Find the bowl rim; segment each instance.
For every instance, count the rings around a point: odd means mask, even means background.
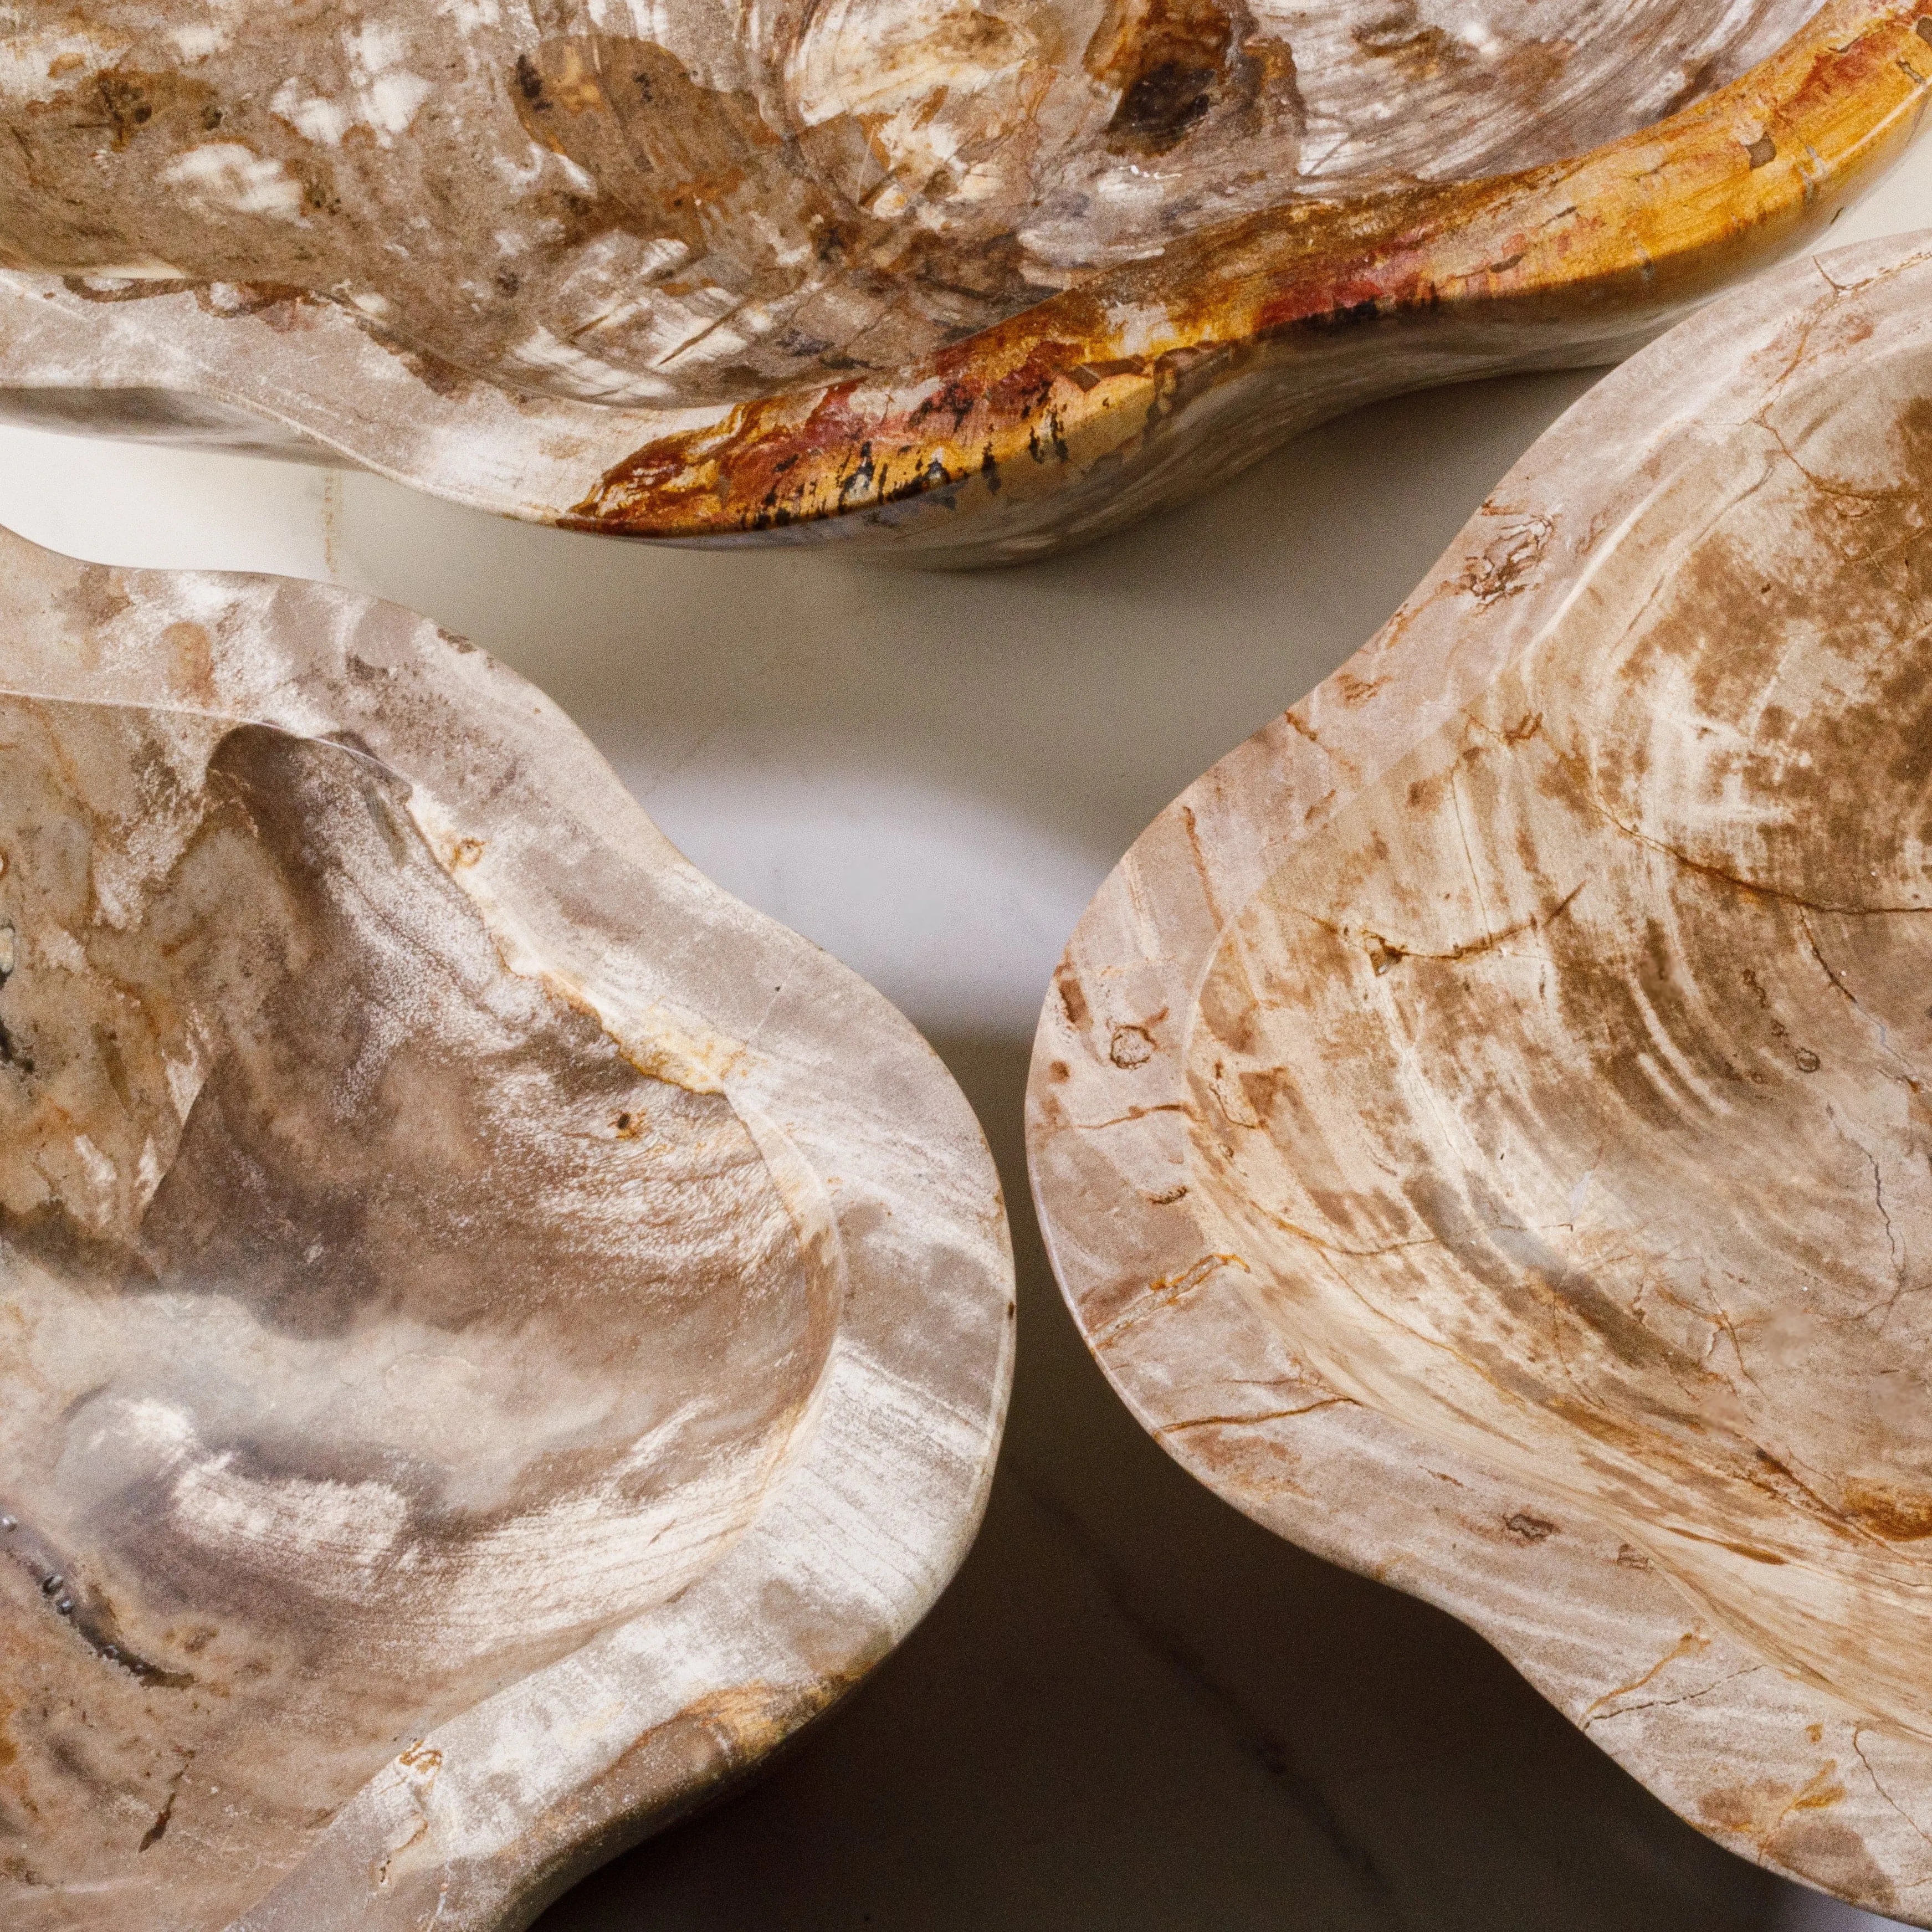
[[[983,1512],[1011,1384],[1014,1339],[1012,1258],[998,1179],[976,1118],[932,1048],[877,990],[806,940],[733,898],[676,853],[576,725],[533,685],[424,617],[346,590],[264,575],[115,568],[78,562],[0,531],[0,615],[8,619],[6,694],[184,711],[352,744],[408,782],[410,810],[437,858],[475,903],[506,964],[592,1013],[639,1070],[726,1100],[752,1133],[817,1270],[839,1283],[836,1318],[816,1385],[753,1519],[678,1595],[619,1623],[412,1741],[340,1808],[293,1867],[233,1923],[236,1929],[520,1926],[584,1872],[742,1774],[853,1685],[918,1623],[965,1556]],[[213,671],[183,663],[167,632],[185,621],[212,637]],[[94,614],[87,651],[73,648],[76,610]]]
[[[1514,174],[1285,204],[1169,244],[1159,258],[1106,272],[891,375],[808,385],[751,402],[653,412],[512,392],[378,337],[348,309],[288,290],[89,289],[86,280],[0,268],[0,409],[68,406],[69,422],[138,436],[158,391],[200,400],[264,425],[255,442],[357,464],[459,503],[580,530],[688,542],[871,541],[890,557],[1001,560],[1093,536],[1123,519],[1106,507],[1128,472],[1157,459],[1201,397],[1234,380],[1314,386],[1275,440],[1371,396],[1507,368],[1613,360],[1736,276],[1803,244],[1900,155],[1920,127],[1932,74],[1932,0],[1828,0],[1782,48],[1736,80],[1673,116],[1580,155]],[[1357,373],[1340,385],[1319,376],[1339,356]]]
[[[1031,1182],[1048,1255],[1082,1336],[1135,1418],[1195,1477],[1267,1527],[1324,1557],[1424,1598],[1472,1627],[1596,1742],[1698,1829],[1772,1869],[1876,1910],[1932,1925],[1932,1744],[1884,1732],[1828,1691],[1784,1674],[1726,1633],[1607,1526],[1528,1484],[1340,1396],[1311,1375],[1240,1292],[1241,1258],[1222,1252],[1187,1202],[1186,1030],[1222,933],[1305,836],[1460,710],[1556,623],[1588,572],[1646,505],[1759,413],[1816,333],[1932,358],[1932,230],[1802,260],[1724,296],[1585,394],[1510,470],[1384,628],[1306,698],[1209,768],[1143,832],[1082,917],[1042,1010],[1028,1084],[1027,1136]],[[1827,1810],[1840,1856],[1826,1857],[1799,1826]],[[1122,1028],[1140,1036],[1116,1054]]]

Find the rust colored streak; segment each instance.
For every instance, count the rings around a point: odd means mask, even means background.
[[[948,489],[1036,497],[1156,430],[1176,396],[1262,357],[1288,356],[1324,334],[1417,319],[1560,322],[1606,313],[1613,297],[1633,313],[1665,313],[1820,222],[1852,180],[1886,164],[1909,138],[1927,97],[1925,0],[1840,0],[1774,58],[1682,113],[1575,160],[1473,182],[1414,187],[1342,202],[1297,202],[1204,233],[974,334],[898,380],[855,381],[740,404],[717,425],[652,441],[609,470],[562,521],[569,527],[666,537],[762,530],[865,510]],[[1777,154],[1760,164],[1750,147],[1761,129]]]

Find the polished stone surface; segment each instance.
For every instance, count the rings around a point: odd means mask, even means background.
[[[1052,0],[993,5],[850,0],[830,7],[551,6],[524,16],[491,6],[349,5],[252,16],[154,0],[107,0],[80,16],[59,5],[28,6],[10,27],[0,99],[12,138],[0,156],[0,244],[10,262],[112,284],[256,285],[210,301],[243,307],[310,290],[366,318],[402,353],[428,351],[448,372],[560,399],[669,409],[767,395],[838,370],[882,376],[1177,236],[1282,202],[1415,182],[1457,182],[1565,158],[1616,140],[1701,99],[1777,51],[1814,11],[1812,0],[1546,0],[1532,16],[1511,0],[1336,0],[1321,7],[1231,0]]]
[[[1144,833],[1081,921],[1043,1012],[1028,1105],[1034,1183],[1056,1268],[1088,1340],[1138,1418],[1204,1480],[1286,1535],[1453,1610],[1487,1635],[1582,1727],[1705,1829],[1846,1898],[1924,1923],[1932,1743],[1924,1618],[1932,1479],[1917,1250],[1932,1221],[1918,1100],[1924,1056],[1927,498],[1932,485],[1932,233],[1808,259],[1726,298],[1600,385],[1504,478],[1401,611],[1344,667],[1197,782]]]
[[[723,542],[856,540],[896,555],[1006,562],[1088,538],[1234,471],[1291,434],[1372,395],[1509,368],[1584,364],[1624,354],[1698,298],[1822,229],[1900,154],[1922,118],[1922,0],[1544,0],[1532,16],[1498,0],[1334,0],[1318,8],[1223,0],[1042,0],[776,7],[354,4],[254,17],[160,0],[116,0],[85,15],[36,3],[10,31],[0,91],[0,411],[135,435],[352,460],[462,501],[575,527]]]
[[[672,851],[562,713],[472,646],[392,605],[273,578],[117,572],[0,536],[0,1914],[9,1927],[175,1932],[518,1922],[586,1864],[744,1770],[848,1688],[924,1611],[970,1541],[985,1496],[1011,1367],[1010,1266],[998,1188],[971,1114],[917,1035],[856,976],[709,883]]]
[[[952,1588],[859,1695],[743,1794],[619,1861],[551,1909],[569,1932],[736,1932],[748,1924],[832,1927],[1332,1928],[1337,1932],[1546,1932],[1552,1925],[1712,1932],[1840,1932],[1870,1921],[1712,1847],[1641,1790],[1469,1633],[1420,1604],[1313,1560],[1242,1518],[1176,1466],[1134,1425],[1077,1341],[1033,1240],[1014,1118],[1039,992],[1079,910],[1135,833],[1202,769],[1347,658],[1388,616],[1525,447],[1592,379],[1516,378],[1376,406],[1305,439],[1212,498],[1072,558],[992,578],[881,574],[821,557],[719,557],[614,546],[454,510],[376,479],[0,430],[0,519],[87,555],[336,575],[433,613],[534,677],[590,730],[660,825],[708,874],[856,965],[936,1039],[992,1135],[1014,1215],[1023,1338],[1012,1417],[984,1531]],[[1912,227],[1932,212],[1932,151],[1924,148],[1847,224]],[[1327,1834],[1337,1819],[1387,1883],[1356,1883]]]

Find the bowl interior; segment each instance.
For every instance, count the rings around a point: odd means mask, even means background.
[[[403,778],[357,747],[200,715],[7,698],[0,700],[0,1881],[14,1880],[8,1924],[68,1924],[77,1891],[100,1900],[99,1924],[220,1924],[263,1890],[349,1795],[442,1718],[688,1585],[749,1521],[786,1453],[824,1362],[837,1301],[746,1128],[724,1099],[639,1072],[592,1016],[504,964],[460,878],[477,849],[431,850]],[[182,652],[208,646],[190,623],[169,634]]]
[[[1634,1562],[1663,1565],[1767,1661],[1829,1688],[1877,1724],[1932,1736],[1932,357],[1923,348],[1838,358],[1831,374],[1790,376],[1765,412],[1726,430],[1592,554],[1591,574],[1550,627],[1475,704],[1312,834],[1223,933],[1192,1018],[1191,1174],[1210,1243],[1235,1257],[1243,1291],[1336,1390],[1468,1452],[1619,1529]],[[1464,569],[1462,595],[1495,601],[1541,556],[1553,526],[1542,516],[1511,523]]]
[[[1570,156],[1647,125],[1738,76],[1798,31],[1814,0],[844,0],[748,12],[712,4],[544,7],[534,42],[490,7],[390,8],[346,31],[336,12],[293,10],[238,34],[153,0],[111,0],[87,17],[47,10],[0,80],[0,261],[76,275],[104,302],[197,290],[204,306],[301,330],[304,293],[345,305],[419,376],[448,393],[473,380],[631,408],[717,404],[908,364],[1100,271],[1158,255],[1168,242],[1300,196],[1343,196],[1402,182],[1466,180]]]

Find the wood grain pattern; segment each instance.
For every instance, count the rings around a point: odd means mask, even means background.
[[[670,851],[562,715],[472,649],[403,612],[311,586],[72,565],[0,534],[8,647],[0,693],[0,1910],[9,1928],[209,1932],[212,1928],[518,1924],[574,1873],[739,1773],[859,1678],[922,1613],[969,1544],[990,1474],[1011,1366],[1011,1271],[996,1179],[969,1110],[926,1047],[870,988],[706,882]]]
[[[1148,831],[1082,921],[1041,1022],[1029,1108],[1036,1186],[1061,1282],[1096,1354],[1142,1418],[1196,1474],[1287,1534],[1454,1610],[1691,1821],[1792,1874],[1917,1924],[1932,1921],[1932,1706],[1926,1702],[1928,1238],[1926,818],[1932,596],[1932,261],[1922,236],[1820,258],[1726,298],[1593,392],[1533,448],[1388,628],[1307,699],[1204,777]]]
[[[464,500],[576,526],[691,541],[858,539],[912,560],[1003,561],[1082,540],[1236,469],[1296,430],[1368,397],[1487,371],[1614,358],[1732,278],[1820,230],[1916,130],[1932,67],[1918,0],[1731,0],[1722,8],[1576,0],[1530,16],[1492,0],[1355,0],[1321,9],[1210,0],[1070,0],[916,9],[891,0],[723,14],[707,6],[604,11],[326,8],[251,38],[224,17],[184,23],[160,0],[124,0],[86,16],[30,8],[0,66],[1,395],[13,415],[160,436],[212,434],[339,454]]]

